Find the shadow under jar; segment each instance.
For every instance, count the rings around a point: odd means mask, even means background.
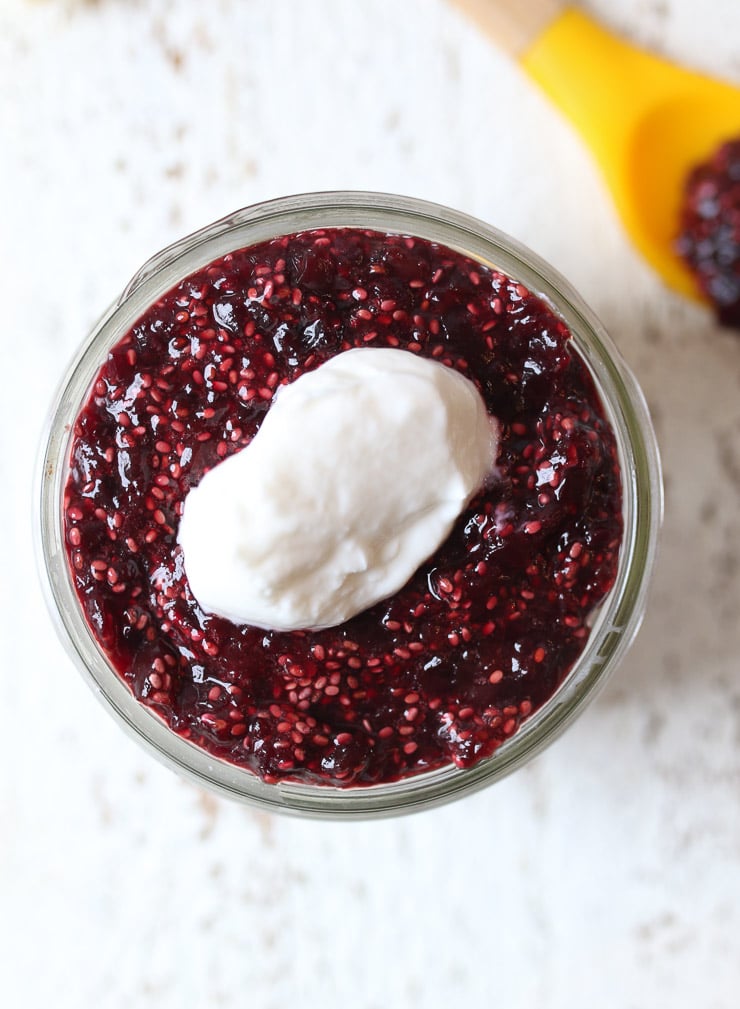
[[[66,374],[53,408],[41,471],[40,554],[49,603],[63,641],[99,697],[130,732],[162,761],[201,785],[269,809],[327,817],[377,816],[422,809],[482,788],[522,765],[559,734],[597,691],[625,653],[641,621],[663,507],[659,459],[648,412],[637,384],[597,320],[561,275],[520,244],[475,219],[437,205],[385,194],[338,192],[289,197],[246,208],[176,243],[147,262],[93,331]],[[448,537],[399,592],[339,626],[318,631],[276,632],[237,624],[202,611],[189,588],[176,535],[184,497],[211,467],[250,444],[280,387],[355,346],[394,347],[438,360],[474,381],[501,430],[496,476],[467,506]]]

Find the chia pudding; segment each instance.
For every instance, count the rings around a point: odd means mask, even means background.
[[[707,162],[696,166],[687,178],[681,211],[680,232],[675,248],[692,271],[703,294],[713,303],[719,320],[722,324],[740,329],[740,138],[722,144]]]
[[[350,228],[303,231],[232,252],[188,276],[147,309],[107,356],[75,421],[63,507],[67,558],[84,617],[114,670],[138,699],[178,734],[204,750],[273,784],[282,780],[345,787],[391,782],[452,764],[464,769],[489,756],[552,696],[582,653],[594,615],[615,581],[623,532],[621,479],[615,439],[592,378],[563,321],[523,284],[458,252],[424,239]],[[280,388],[350,348],[373,346],[406,350],[455,369],[474,383],[500,430],[496,475],[471,501],[444,542],[397,593],[338,626],[317,630],[272,631],[230,621],[202,610],[190,589],[177,536],[185,497],[211,468],[250,445]]]

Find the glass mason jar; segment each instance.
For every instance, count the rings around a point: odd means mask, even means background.
[[[624,655],[642,620],[662,512],[662,489],[658,451],[647,408],[638,385],[600,323],[562,276],[518,242],[467,215],[420,200],[374,193],[332,192],[288,197],[252,206],[214,223],[157,254],[143,266],[89,335],[64,376],[51,414],[40,474],[40,562],[50,608],[64,644],[95,692],[119,722],[157,758],[186,777],[225,796],[273,810],[333,818],[380,816],[423,809],[477,790],[514,771],[555,739],[595,695]],[[134,697],[126,683],[116,674],[87,624],[75,592],[64,546],[63,495],[68,476],[72,426],[109,349],[120,340],[145,310],[184,277],[229,252],[286,234],[320,227],[351,227],[411,235],[447,246],[508,275],[542,298],[569,327],[575,347],[591,373],[616,436],[623,483],[624,535],[615,585],[600,607],[584,651],[555,694],[489,757],[464,771],[450,765],[390,783],[345,788],[285,782],[266,784],[250,771],[221,760],[178,735]]]

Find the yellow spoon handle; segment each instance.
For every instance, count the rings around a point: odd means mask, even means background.
[[[586,140],[612,184],[614,171],[619,169],[636,124],[658,102],[671,96],[675,89],[676,70],[666,62],[616,37],[586,14],[559,0],[454,0],[495,42],[516,57],[527,73],[570,120]]]
[[[673,97],[678,85],[676,68],[665,61],[618,38],[581,11],[569,7],[520,54],[521,65],[586,138],[599,159],[605,164],[624,144],[638,122],[661,102]]]
[[[520,58],[531,45],[559,15],[567,5],[563,0],[453,0],[457,5],[485,32],[503,49],[516,58]]]

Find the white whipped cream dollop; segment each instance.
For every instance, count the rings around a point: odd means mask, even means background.
[[[215,466],[186,497],[179,533],[186,573],[194,596],[205,610],[239,622],[277,630],[316,629],[337,625],[399,590],[448,535],[455,520],[494,469],[498,445],[497,428],[473,383],[446,365],[397,349],[361,348],[345,351],[279,391],[255,438],[246,448]]]

